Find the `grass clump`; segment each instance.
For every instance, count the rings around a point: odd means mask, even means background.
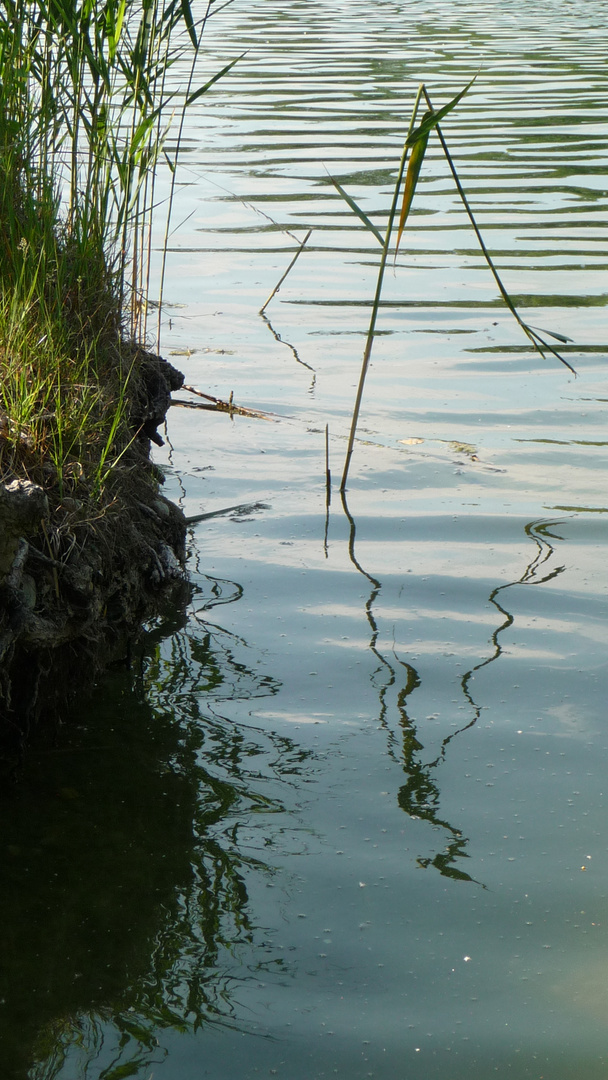
[[[0,0],[0,482],[19,477],[34,480],[60,499],[77,492],[80,498],[99,500],[105,493],[116,466],[136,436],[130,414],[131,387],[138,379],[139,351],[133,346],[145,339],[155,167],[164,147],[168,115],[205,90],[191,91],[174,102],[166,84],[169,68],[189,50],[194,63],[213,0],[196,26],[186,0]]]
[[[36,174],[22,144],[24,138],[3,107],[0,118],[0,477],[25,476],[49,488],[56,487],[60,496],[77,482],[94,480],[96,458],[105,433],[116,421],[123,376],[121,360],[122,323],[118,277],[99,235],[90,235],[84,243],[65,226],[60,214],[60,201],[48,178]],[[2,91],[7,90],[3,74]]]
[[[9,222],[1,216],[0,235],[4,250],[13,245],[12,259],[3,261],[0,275],[0,477],[25,476],[62,496],[77,487],[93,496],[100,495],[99,465],[111,431],[117,443],[129,437],[125,396],[126,379],[118,286],[101,249],[93,260],[90,249],[86,256],[64,232],[61,221],[55,216],[53,235],[47,211],[33,210],[25,230],[23,214]],[[0,172],[5,202],[12,189]],[[17,239],[16,232],[27,233]]]

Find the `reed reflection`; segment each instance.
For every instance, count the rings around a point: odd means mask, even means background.
[[[506,591],[518,585],[542,584],[555,578],[565,570],[564,565],[550,569],[547,565],[554,555],[554,541],[563,539],[554,531],[558,522],[533,521],[525,526],[526,536],[535,544],[536,553],[517,580],[499,586],[490,593],[489,600],[502,619],[491,635],[492,654],[469,669],[460,678],[460,687],[469,711],[467,721],[442,739],[439,751],[431,761],[426,760],[419,730],[409,715],[409,697],[423,685],[419,673],[413,663],[399,659],[394,645],[391,652],[379,648],[380,631],[374,608],[382,589],[382,582],[363,568],[356,555],[356,523],[348,507],[345,493],[341,492],[343,509],[349,523],[348,556],[358,572],[367,579],[371,587],[365,606],[365,614],[371,633],[369,648],[378,663],[371,677],[378,694],[380,723],[387,732],[389,754],[402,764],[407,780],[399,789],[397,800],[400,807],[414,820],[424,820],[445,834],[445,848],[434,855],[418,857],[417,862],[423,869],[433,865],[443,876],[462,881],[475,881],[462,867],[461,861],[467,858],[467,837],[440,813],[441,794],[435,771],[445,757],[450,742],[476,724],[484,707],[473,698],[471,684],[477,672],[498,660],[503,650],[501,635],[513,625],[514,617],[507,608],[505,598]]]
[[[262,311],[260,314],[263,321],[270,331],[278,344],[285,345],[291,352],[296,362],[307,369],[312,373],[312,378],[309,389],[309,393],[313,393],[316,385],[316,372],[315,368],[301,358],[295,345],[283,338],[280,334],[274,327],[267,315]]]
[[[552,531],[559,523],[539,520],[526,524],[524,532],[537,548],[535,556],[526,567],[519,579],[497,587],[489,596],[489,601],[504,619],[491,635],[492,654],[466,672],[461,679],[462,690],[473,711],[473,717],[468,723],[443,740],[440,756],[430,765],[434,766],[444,754],[448,744],[456,736],[473,725],[479,717],[481,708],[474,700],[469,686],[476,673],[495,661],[502,655],[502,645],[499,636],[513,625],[514,618],[504,605],[503,592],[518,585],[539,585],[554,579],[565,571],[565,566],[561,565],[547,571],[545,567],[554,554],[553,540],[563,540],[561,536]]]
[[[257,676],[249,643],[202,619],[206,611],[241,594],[234,583],[206,579],[194,592],[190,612],[180,611],[151,628],[135,673],[114,671],[104,688],[103,701],[74,717],[55,737],[36,743],[13,791],[4,793],[0,829],[5,875],[1,907],[0,1037],[4,1080],[56,1080],[147,1076],[163,1057],[162,1030],[193,1031],[207,1023],[237,1026],[235,994],[250,979],[279,977],[284,963],[252,919],[249,908],[249,878],[273,877],[272,848],[267,844],[268,814],[282,814],[281,784],[297,782],[308,754],[290,740],[252,728],[240,729],[223,711],[225,700],[275,694],[279,684],[269,675]]]

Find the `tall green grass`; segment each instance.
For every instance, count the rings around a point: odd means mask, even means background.
[[[210,0],[196,23],[188,0],[0,0],[0,477],[25,474],[56,488],[61,496],[85,480],[97,496],[112,459],[118,460],[129,437],[126,422],[128,387],[134,355],[124,342],[146,340],[151,225],[155,204],[155,175],[171,121],[215,81],[217,75],[195,90],[193,80],[202,34],[214,7]],[[170,68],[190,56],[188,84],[178,95],[168,87]],[[175,171],[176,151],[168,164]]]

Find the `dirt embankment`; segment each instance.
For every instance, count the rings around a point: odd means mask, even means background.
[[[0,750],[23,742],[33,724],[44,716],[58,715],[76,692],[93,687],[96,676],[110,661],[128,656],[130,644],[143,622],[157,611],[170,590],[184,586],[186,524],[181,511],[161,494],[162,475],[150,459],[150,441],[159,442],[157,427],[164,421],[172,393],[184,382],[181,373],[159,357],[139,349],[129,390],[131,437],[98,504],[78,497],[78,490],[61,498],[51,486],[5,472],[0,483]]]

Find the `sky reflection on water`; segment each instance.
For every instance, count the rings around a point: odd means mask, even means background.
[[[162,347],[202,391],[272,413],[271,422],[175,409],[166,458],[167,487],[191,515],[258,503],[255,513],[218,516],[192,525],[193,596],[187,610],[152,631],[137,677],[116,672],[80,724],[36,750],[2,817],[8,883],[4,911],[6,1080],[150,1080],[247,1079],[270,1073],[290,1080],[488,1077],[602,1080],[605,1076],[606,852],[606,451],[606,39],[602,5],[549,0],[540,11],[522,3],[381,2],[233,4],[212,20],[205,61],[213,69],[248,48],[248,54],[191,117],[177,215],[187,223],[173,236]],[[375,241],[334,194],[328,168],[381,226],[416,82],[423,77],[442,103],[480,70],[478,82],[444,127],[464,184],[499,269],[530,320],[573,338],[564,351],[579,378],[533,356],[496,294],[438,149],[431,147],[394,276],[389,274],[349,483],[347,517],[336,495],[325,517],[325,426],[333,475],[340,475],[377,263]],[[310,226],[306,250],[262,317],[259,310]]]

